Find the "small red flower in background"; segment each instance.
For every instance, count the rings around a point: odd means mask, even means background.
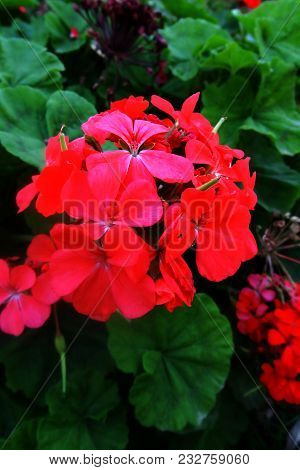
[[[259,7],[262,2],[262,0],[242,0],[243,2],[248,8],[253,9]]]
[[[27,265],[36,271],[36,282],[31,286],[33,297],[48,306],[62,298],[73,305],[78,312],[104,322],[117,310],[127,318],[136,318],[146,314],[156,305],[165,305],[169,312],[184,304],[190,307],[195,293],[192,271],[182,256],[187,250],[196,248],[196,264],[200,274],[210,280],[219,281],[234,274],[242,263],[255,255],[257,250],[256,243],[249,228],[251,213],[257,198],[254,192],[255,176],[250,174],[248,157],[241,151],[221,144],[216,130],[205,117],[195,111],[200,93],[196,93],[184,101],[180,110],[175,110],[169,102],[157,96],[152,97],[151,103],[169,116],[162,118],[148,112],[149,102],[142,97],[131,97],[111,103],[110,109],[93,116],[82,125],[84,137],[71,141],[61,133],[49,139],[45,153],[45,166],[17,196],[18,211],[23,211],[35,200],[35,209],[46,217],[56,214],[65,214],[69,223],[55,224],[49,235],[38,235],[32,241],[27,252]],[[103,150],[107,143],[111,150]]]
[[[46,303],[38,301],[31,291],[36,283],[36,275],[33,269],[26,265],[22,265],[10,268],[6,261],[1,259],[0,264],[0,328],[3,332],[17,336],[23,332],[25,327],[34,328],[38,328],[42,326],[48,318],[50,314],[50,305]]]
[[[21,6],[18,7],[19,12],[23,14],[27,14],[28,11],[26,7],[21,5]]]
[[[260,380],[266,387],[273,398],[278,401],[283,400],[292,404],[300,404],[300,384],[299,380],[300,368],[300,284],[295,284],[276,274],[272,277],[265,275],[253,274],[248,277],[249,287],[243,288],[240,293],[236,306],[236,312],[238,319],[238,328],[240,332],[249,336],[257,344],[257,351],[263,354],[269,361],[262,364],[262,373]]]
[[[240,332],[249,336],[254,342],[261,342],[265,337],[265,327],[268,321],[268,312],[274,309],[274,302],[278,295],[272,279],[268,275],[251,274],[248,278],[249,287],[245,287],[240,291],[236,307],[236,313],[238,320],[237,326]],[[278,284],[280,283],[280,279],[278,275]]]
[[[299,378],[300,370],[299,361],[291,366],[286,365],[281,359],[273,361],[273,364],[263,363],[262,368],[263,373],[260,378],[261,382],[266,386],[273,399],[277,401],[285,401],[288,403],[298,405],[300,404],[300,383]]]
[[[79,32],[77,28],[76,27],[72,27],[70,30],[70,34],[69,35],[70,39],[77,39],[79,36]]]

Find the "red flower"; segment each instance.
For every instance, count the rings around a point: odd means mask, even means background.
[[[192,274],[187,264],[181,256],[174,257],[167,259],[165,254],[161,254],[159,261],[159,265],[161,277],[156,280],[157,305],[164,305],[171,312],[177,307],[185,304],[190,307],[194,297],[195,291]]]
[[[152,105],[169,115],[176,121],[178,121],[179,126],[184,128],[188,127],[190,122],[194,115],[194,111],[200,95],[199,92],[192,95],[185,100],[180,111],[176,111],[170,102],[156,95],[151,96],[151,101]]]
[[[237,326],[240,332],[249,336],[254,342],[260,342],[266,339],[267,329],[269,325],[270,316],[266,315],[274,308],[274,302],[277,295],[272,279],[266,275],[252,274],[247,278],[250,287],[246,287],[241,290],[239,296],[236,306],[236,313],[238,320]]]
[[[179,211],[174,217],[163,239],[166,243],[168,252],[180,253],[184,251],[196,240],[196,262],[200,274],[210,280],[219,281],[235,273],[242,262],[251,258],[258,252],[255,240],[249,229],[250,217],[249,212],[245,206],[237,204],[236,200],[230,197],[220,196],[212,188],[205,191],[200,191],[196,189],[186,189],[182,194]]]
[[[187,158],[193,163],[201,166],[194,177],[193,182],[197,188],[209,181],[217,179],[221,190],[228,194],[236,193],[238,199],[250,209],[254,209],[257,199],[254,189],[255,181],[256,177],[255,172],[251,177],[249,168],[250,158],[243,159],[244,153],[239,150],[220,145],[207,139],[205,143],[195,139],[188,141],[185,150]],[[241,189],[236,183],[242,184]],[[234,158],[238,160],[233,164]]]
[[[42,326],[48,318],[50,314],[50,308],[49,304],[41,302],[30,294],[30,289],[36,284],[36,276],[34,271],[29,267],[25,265],[18,266],[10,269],[6,261],[0,259],[0,304],[3,308],[0,314],[0,328],[3,332],[17,336],[21,334],[26,326],[30,328],[38,328]]]
[[[114,225],[123,225],[137,227],[145,227],[153,225],[161,219],[162,213],[162,203],[157,194],[156,185],[148,185],[148,181],[144,179],[137,179],[132,181],[127,185],[123,184],[120,178],[120,160],[107,160],[104,153],[89,156],[86,162],[88,173],[78,172],[74,172],[64,189],[65,210],[73,217],[93,221],[91,228],[95,231],[94,234],[95,239],[99,238]]]
[[[45,154],[46,161],[46,165],[39,175],[33,177],[33,182],[26,186],[17,193],[17,204],[20,212],[24,211],[30,204],[37,195],[36,206],[37,211],[47,217],[56,213],[62,213],[64,209],[62,195],[63,188],[70,178],[74,170],[79,169],[85,157],[92,151],[89,147],[85,145],[84,139],[77,139],[70,143],[66,137],[66,145],[69,147],[65,150],[61,148],[60,139],[59,135],[49,139]]]
[[[133,120],[137,119],[141,119],[145,117],[144,111],[149,107],[149,102],[142,97],[143,96],[138,97],[130,96],[129,98],[125,98],[121,100],[117,101],[111,103],[111,107],[109,108],[113,111],[117,111],[116,110],[120,111],[128,116]]]
[[[261,382],[265,385],[272,397],[277,401],[281,401],[283,400],[291,404],[300,404],[300,383],[298,379],[300,372],[300,368],[299,361],[291,367],[287,365],[280,359],[274,361],[273,365],[265,363],[262,366],[262,374],[260,378]]]
[[[236,306],[238,321],[238,329],[258,344],[257,349],[260,353],[264,353],[270,364],[265,362],[262,366],[263,372],[260,379],[274,399],[279,401],[283,400],[295,404],[300,404],[300,389],[299,385],[300,361],[300,312],[297,298],[299,290],[299,285],[293,285],[287,280],[275,274],[272,278],[266,275],[253,274],[248,277],[249,287],[242,289]]]
[[[259,6],[260,6],[261,2],[261,0],[242,0],[243,2],[248,8],[253,9]]]
[[[93,130],[90,125],[91,135],[96,137],[99,130],[106,132],[118,139],[123,150],[104,152],[103,157],[110,163],[117,161],[119,165],[119,175],[122,180],[126,177],[126,183],[136,179],[140,179],[147,180],[151,186],[154,184],[153,176],[169,183],[176,182],[187,182],[191,180],[193,173],[193,166],[188,160],[180,156],[157,150],[151,150],[152,146],[151,139],[159,134],[164,134],[169,130],[163,126],[146,121],[138,120],[132,121],[128,116],[118,111],[116,111],[98,118],[93,124]]]
[[[77,39],[79,36],[79,32],[77,28],[76,27],[72,27],[70,30],[70,34],[69,35],[71,39]]]
[[[163,120],[157,116],[146,113],[149,103],[142,97],[132,97],[112,103],[110,109],[91,117],[82,127],[86,136],[71,142],[61,134],[49,140],[45,156],[46,166],[17,196],[19,211],[24,210],[36,196],[36,209],[45,216],[65,212],[77,224],[55,225],[48,235],[40,235],[34,238],[28,249],[27,264],[36,270],[38,277],[32,289],[33,297],[42,303],[50,304],[62,297],[72,303],[78,312],[100,320],[107,320],[114,311],[119,310],[125,317],[134,318],[146,314],[156,304],[165,305],[171,311],[178,305],[191,305],[195,290],[191,271],[181,255],[196,244],[196,259],[199,272],[210,280],[219,281],[235,273],[241,263],[256,254],[256,243],[249,229],[250,211],[257,201],[254,191],[255,175],[250,175],[249,158],[244,159],[243,152],[220,144],[216,130],[195,108],[200,94],[196,93],[186,100],[178,112],[167,101],[154,96],[151,102],[171,116]],[[103,146],[111,141],[116,149],[103,152]]]
[[[287,358],[290,358],[289,351],[292,351],[292,356],[295,354],[300,357],[300,312],[287,303],[281,308],[277,308],[272,314],[272,324],[268,332],[267,340],[270,346],[284,348],[282,352],[282,359],[284,362]]]
[[[18,7],[19,12],[23,14],[27,14],[28,11],[26,7],[21,5],[21,6]]]
[[[136,318],[144,315],[155,306],[155,288],[153,280],[147,273],[150,261],[149,250],[144,242],[136,236],[131,241],[133,245],[131,249],[130,244],[131,232],[127,233],[125,227],[122,232],[123,241],[120,236],[120,231],[110,231],[103,236],[102,248],[87,238],[81,248],[75,249],[66,249],[58,250],[52,257],[50,264],[50,273],[52,280],[52,284],[56,292],[63,296],[71,294],[72,303],[77,311],[100,321],[105,321],[118,309],[126,318]],[[124,238],[128,241],[125,245]]]

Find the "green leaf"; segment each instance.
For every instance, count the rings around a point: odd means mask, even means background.
[[[5,365],[6,385],[14,392],[22,391],[27,397],[34,397],[50,375],[58,360],[53,343],[53,333],[46,327],[36,331],[27,331],[21,336],[17,338],[5,337],[1,339],[0,362]]]
[[[24,412],[24,407],[16,400],[16,396],[11,393],[0,385],[0,399],[2,406],[0,416],[0,436],[3,440],[2,445],[6,442],[6,440],[13,430],[18,423]],[[1,447],[1,441],[0,444]]]
[[[204,421],[200,431],[189,432],[182,434],[172,435],[171,446],[172,449],[196,449],[206,450],[214,449],[221,450],[236,449],[240,439],[247,427],[248,421],[246,411],[230,392],[226,387],[219,395],[215,406]],[[232,418],[238,416],[238,420]]]
[[[279,152],[286,155],[294,155],[300,151],[299,129],[300,125],[300,114],[297,110],[295,100],[295,88],[296,78],[295,73],[290,66],[275,58],[271,64],[260,64],[261,79],[257,93],[255,94],[254,86],[247,76],[237,75],[230,78],[220,85],[214,84],[207,85],[202,97],[204,105],[203,114],[214,123],[218,121],[224,115],[229,118],[220,130],[220,134],[226,144],[233,146],[237,144],[240,130],[251,130],[269,137]]]
[[[205,48],[208,41],[214,36],[218,37],[222,42],[229,38],[227,31],[223,30],[217,25],[201,19],[184,18],[170,26],[166,26],[161,32],[168,44],[169,57],[171,69],[175,76],[183,80],[188,80],[194,77],[197,73],[201,64],[200,61],[201,50]]]
[[[206,86],[202,96],[204,107],[201,112],[215,125],[222,116],[226,116],[227,120],[221,127],[219,132],[223,143],[228,145],[235,146],[238,140],[239,132],[241,126],[251,113],[252,102],[255,96],[250,83],[242,76],[237,75],[230,78],[224,83],[218,85],[213,83]]]
[[[79,49],[86,41],[86,36],[85,32],[87,28],[87,23],[83,20],[79,14],[74,11],[71,3],[66,3],[60,0],[48,0],[47,3],[51,10],[44,16],[45,20],[45,24],[50,34],[52,45],[57,53],[68,53]],[[70,39],[70,30],[75,27],[79,33],[79,37],[75,39]]]
[[[54,346],[54,326],[50,319],[44,327],[37,330],[26,330],[18,339],[2,334],[0,352],[0,363],[5,366],[6,384],[13,392],[21,392],[29,398],[35,397],[38,392],[42,393],[53,380],[60,380],[60,369],[59,358]],[[85,367],[88,362],[90,366],[95,366],[105,374],[112,369],[112,362],[106,346],[106,332],[103,326],[97,322],[91,321],[86,322],[86,318],[75,313],[71,308],[64,304],[64,311],[59,316],[60,328],[65,338],[68,350],[66,356],[68,373]],[[78,332],[84,333],[78,336]]]
[[[254,103],[251,117],[248,118],[242,126],[243,129],[256,131],[269,137],[273,142],[280,153],[287,155],[293,155],[300,152],[300,140],[299,136],[300,122],[300,114],[297,108],[295,100],[295,94],[296,74],[290,66],[275,58],[270,64],[263,64],[260,66],[262,75],[260,86]]]
[[[293,0],[276,0],[264,2],[259,8],[255,9],[246,15],[238,15],[238,19],[247,34],[246,39],[249,39],[249,43],[256,46],[262,58],[266,61],[268,61],[275,57],[280,58],[287,63],[299,66],[300,64],[299,46],[300,40],[300,11],[299,4]]]
[[[35,450],[37,447],[37,441],[36,437],[37,431],[37,427],[39,423],[39,419],[27,419],[20,422],[14,431],[9,438],[5,443],[4,450]]]
[[[235,449],[238,441],[247,428],[247,415],[245,411],[229,392],[225,391],[227,393],[222,393],[219,397],[215,408],[212,413],[208,417],[205,423],[205,429],[201,437],[198,441],[197,449],[216,449],[220,450],[229,449]],[[233,417],[238,417],[238,419],[233,419]]]
[[[29,23],[18,18],[16,18],[13,24],[16,32],[16,36],[27,39],[27,40],[32,41],[43,46],[47,45],[49,33],[45,26],[44,16],[35,16],[37,17],[32,16]]]
[[[178,308],[171,316],[166,310],[157,308],[150,314],[140,319],[130,322],[119,316],[113,316],[108,324],[109,336],[109,348],[118,366],[122,371],[135,373],[135,380],[130,392],[130,401],[134,406],[137,419],[145,426],[154,426],[161,430],[180,431],[188,425],[199,426],[214,405],[217,393],[221,390],[227,377],[232,349],[232,341],[230,325],[226,317],[222,316],[214,302],[205,294],[196,295],[192,308]]]
[[[257,62],[257,58],[256,54],[251,51],[244,49],[237,43],[233,41],[224,41],[224,46],[218,47],[213,47],[212,41],[208,41],[206,48],[202,51],[203,61],[202,67],[209,68],[222,68],[227,69],[234,74],[239,70],[256,66]],[[206,59],[204,58],[207,53],[211,55]]]
[[[206,0],[197,0],[197,3],[193,0],[176,0],[176,3],[172,0],[162,0],[163,4],[170,13],[180,18],[201,18],[205,19],[209,21],[216,22],[215,18],[210,14],[206,6]]]
[[[64,66],[55,55],[49,52],[43,47],[37,44],[28,42],[27,40],[15,38],[0,38],[0,86],[7,86],[29,85],[33,87],[48,91],[52,89],[56,89],[61,86],[61,74],[60,72],[64,70]]]
[[[14,88],[8,88],[0,90],[0,141],[7,151],[29,164],[40,167],[44,164],[44,142],[48,135],[45,119],[46,107],[46,98],[43,93],[27,86],[21,86]]]
[[[124,420],[124,414],[119,408],[119,401],[117,388],[115,383],[105,379],[96,370],[80,370],[69,379],[67,394],[63,397],[60,386],[56,386],[49,390],[46,400],[49,408],[49,416],[45,417],[40,424],[38,431],[38,444],[40,449],[61,449],[65,450],[72,449],[76,450],[95,449],[121,449],[125,447],[127,442],[127,430]]]
[[[94,106],[82,97],[73,92],[67,91],[58,91],[51,95],[47,103],[44,94],[39,91],[27,86],[19,86],[15,88],[7,88],[0,90],[0,141],[7,151],[18,157],[25,162],[40,168],[44,165],[44,154],[45,142],[49,137],[58,133],[62,125],[65,124],[67,129],[67,134],[72,138],[78,137],[81,133],[80,126],[86,119],[97,112]]]
[[[1,0],[2,7],[11,8],[16,8],[20,6],[32,7],[37,5],[39,1],[35,0]]]
[[[251,155],[251,168],[257,172],[257,176],[255,190],[258,196],[258,203],[268,211],[275,211],[286,212],[292,209],[294,205],[300,197],[300,173],[287,165],[282,157],[270,143],[267,138],[250,133],[245,133],[240,140],[241,148],[249,155]]]
[[[94,105],[76,93],[69,91],[56,91],[50,98],[47,104],[47,108],[46,119],[48,127],[49,135],[56,135],[64,123],[66,126],[66,132],[70,137],[72,139],[82,135],[81,124],[85,121],[92,115],[96,114],[97,112]]]

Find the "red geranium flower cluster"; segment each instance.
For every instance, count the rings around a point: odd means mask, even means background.
[[[249,228],[250,212],[255,206],[256,198],[254,191],[255,175],[250,175],[248,158],[244,158],[243,152],[220,144],[217,130],[195,109],[199,96],[197,92],[186,100],[180,110],[175,110],[170,103],[156,96],[152,96],[152,105],[169,116],[164,119],[146,112],[150,104],[142,97],[132,97],[112,103],[108,111],[93,116],[82,126],[84,137],[71,141],[61,133],[49,139],[45,154],[46,163],[41,173],[32,178],[32,182],[17,194],[18,211],[23,211],[34,201],[36,210],[45,216],[64,214],[64,223],[56,224],[48,235],[38,235],[32,240],[27,253],[27,269],[37,271],[37,286],[34,279],[22,289],[33,289],[33,296],[47,306],[62,298],[71,303],[78,312],[104,322],[118,309],[126,318],[135,318],[146,314],[156,305],[165,305],[169,311],[182,304],[191,305],[195,291],[192,273],[183,256],[190,247],[196,247],[196,264],[201,275],[212,281],[220,281],[235,273],[242,262],[254,257],[257,250],[256,242]],[[3,326],[6,322],[5,318],[1,324],[4,331],[17,334],[21,331]],[[10,308],[10,325],[14,324],[15,312]],[[26,320],[23,324],[35,326]]]
[[[280,276],[275,275],[271,278],[266,275],[253,274],[248,277],[249,286],[241,290],[237,304],[238,329],[242,333],[247,335],[258,344],[257,350],[265,355],[268,361],[262,364],[262,374],[260,379],[274,399],[279,401],[283,400],[292,404],[300,404],[300,284],[293,284]]]

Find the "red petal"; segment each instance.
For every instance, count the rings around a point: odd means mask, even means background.
[[[286,340],[283,335],[282,335],[276,330],[273,329],[268,332],[268,341],[270,345],[275,346],[285,344]]]
[[[103,244],[107,257],[109,263],[113,265],[125,267],[132,266],[142,263],[144,269],[148,267],[150,262],[148,249],[146,244],[142,238],[138,236],[132,228],[125,226],[115,225],[103,236]]]
[[[140,146],[152,137],[159,134],[166,133],[168,132],[168,128],[164,126],[152,123],[147,121],[141,120],[136,120],[134,123],[134,131],[135,139],[139,146]]]
[[[199,99],[200,93],[201,92],[197,92],[189,97],[185,100],[182,106],[181,112],[183,115],[187,117],[191,115],[194,111],[197,103]]]
[[[33,261],[43,263],[48,262],[55,250],[55,247],[50,237],[46,235],[42,234],[34,237],[31,242],[27,250],[27,256]]]
[[[82,129],[85,134],[92,137],[98,142],[100,143],[100,145],[105,143],[107,136],[107,132],[100,128],[99,128],[98,124],[102,117],[102,116],[103,115],[99,114],[91,117],[86,122],[82,124]]]
[[[111,282],[107,271],[101,268],[100,268],[85,281],[82,284],[75,292],[73,296],[73,303],[75,308],[78,312],[89,316],[100,321],[107,321],[111,315],[117,308],[117,307],[111,294],[110,286]]]
[[[188,182],[193,178],[193,165],[189,160],[183,157],[165,152],[153,150],[145,150],[140,153],[138,158],[140,158],[146,167],[153,176],[169,183],[180,182],[178,183]]]
[[[114,201],[123,185],[123,182],[127,174],[131,159],[129,152],[125,151],[116,151],[114,152],[104,152],[103,154],[93,155],[87,159],[88,173],[88,177],[89,183],[94,195],[98,201]]]
[[[0,315],[0,329],[5,333],[10,334],[15,336],[19,336],[24,330],[24,323],[22,315],[19,307],[19,303],[17,299],[11,299],[7,304],[4,309]]]
[[[50,272],[48,271],[39,276],[36,281],[36,282],[32,288],[32,294],[35,299],[40,302],[44,304],[50,305],[58,301],[60,297],[54,290],[52,285]]]
[[[144,112],[149,106],[149,102],[141,96],[137,97],[131,96],[129,98],[125,98],[117,101],[112,102],[110,109],[113,111],[118,110],[126,114],[132,119],[137,119],[144,116]]]
[[[58,250],[53,256],[50,262],[50,266],[49,270],[51,277],[54,290],[61,296],[67,295],[74,291],[91,273],[95,267],[98,260],[98,258],[96,254],[84,249],[79,250]]]
[[[112,268],[110,272],[111,282],[111,288],[114,299],[122,315],[130,319],[141,317],[150,311],[155,306],[155,286],[154,282],[150,276],[146,276],[138,283],[134,283],[127,275],[125,271],[117,267]]]
[[[8,263],[5,260],[1,259],[0,260],[0,286],[3,287],[8,287],[9,283],[9,272],[10,272]]]
[[[115,111],[102,116],[95,120],[95,127],[99,130],[107,132],[115,135],[121,138],[129,146],[132,140],[133,136],[133,123],[131,119],[125,114],[119,111]]]
[[[192,163],[197,164],[206,164],[211,166],[215,164],[215,159],[214,159],[212,151],[209,146],[204,143],[197,140],[191,140],[187,142],[185,150],[186,156]]]
[[[161,219],[163,212],[162,204],[161,200],[158,196],[157,191],[153,191],[153,187],[148,185],[148,182],[144,180],[139,180],[128,185],[120,198],[120,213],[118,219],[121,220],[130,226],[136,226],[143,227],[150,226],[156,223]]]
[[[42,326],[50,316],[51,310],[50,306],[42,303],[38,301],[33,297],[28,295],[21,295],[19,300],[21,312],[25,326],[32,328],[38,328]]]
[[[151,100],[152,105],[159,109],[160,110],[173,117],[175,110],[170,102],[156,95],[152,95]]]
[[[29,266],[23,265],[11,269],[10,276],[10,284],[17,292],[21,292],[31,288],[34,284],[36,280],[36,276],[34,271]]]
[[[69,214],[72,218],[79,219],[83,219],[87,220],[96,218],[98,213],[98,202],[94,196],[89,185],[87,173],[78,169],[74,169],[64,186],[61,192],[61,199],[63,202],[63,210]]]
[[[21,212],[28,208],[30,204],[34,198],[37,194],[38,193],[35,182],[32,182],[23,188],[17,193],[16,200],[17,205],[19,210],[18,212]]]

